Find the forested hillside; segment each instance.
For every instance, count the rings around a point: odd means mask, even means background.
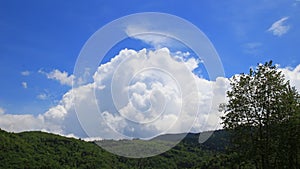
[[[229,156],[224,154],[223,149],[224,151],[226,141],[223,136],[227,134],[224,130],[216,131],[210,139],[203,144],[198,144],[198,138],[199,134],[188,134],[186,138],[179,144],[169,151],[160,155],[153,157],[141,159],[135,159],[122,157],[114,155],[104,150],[94,143],[80,140],[72,138],[68,138],[48,133],[34,131],[18,133],[9,133],[0,129],[0,168],[214,168],[218,166],[226,166],[225,163]]]

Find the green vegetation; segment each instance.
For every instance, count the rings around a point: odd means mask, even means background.
[[[34,131],[30,132],[16,133],[9,133],[0,129],[0,168],[85,168],[173,168],[219,168],[220,166],[224,166],[223,161],[228,160],[228,156],[224,152],[225,148],[222,140],[226,134],[223,130],[216,131],[211,138],[204,144],[199,145],[198,140],[199,134],[188,134],[186,138],[179,144],[167,152],[157,156],[141,159],[127,158],[114,155],[102,149],[102,148],[91,142],[87,142],[72,138],[68,138],[48,133]],[[125,146],[124,149],[129,148]],[[140,142],[142,140],[136,140]]]
[[[96,143],[110,152],[113,152],[117,154],[117,155],[135,158],[140,157],[147,157],[162,153],[170,149],[175,143],[169,141],[159,140],[143,140],[136,139],[132,140],[121,140],[117,141],[113,140],[109,140],[97,141]],[[144,148],[147,147],[146,149]]]
[[[0,168],[78,168],[109,168],[109,166],[113,164],[113,159],[110,154],[104,151],[93,144],[82,141],[75,139],[62,137],[57,135],[40,132],[25,132],[16,134],[12,133],[8,133],[4,131],[0,131],[1,132],[0,137]]]
[[[237,153],[238,160],[237,163],[242,167],[269,169],[270,168],[287,168],[291,169],[300,167],[300,120],[299,116],[300,110],[300,97],[295,88],[292,88],[289,83],[270,61],[264,64],[260,64],[255,70],[251,69],[249,74],[242,74],[232,79],[231,83],[232,89],[227,94],[229,101],[227,105],[220,105],[225,113],[223,120],[224,127],[231,132],[231,142],[230,151]]]

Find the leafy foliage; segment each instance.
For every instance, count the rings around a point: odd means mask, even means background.
[[[222,116],[224,127],[232,132],[232,137],[231,151],[236,152],[239,158],[239,163],[249,163],[258,168],[296,168],[300,165],[299,161],[300,157],[299,153],[299,112],[300,97],[295,88],[290,87],[289,82],[285,80],[281,72],[277,70],[275,66],[272,65],[272,61],[257,65],[256,70],[250,69],[249,74],[242,74],[233,78],[231,82],[232,89],[227,94],[229,100],[228,104],[220,106],[225,111],[225,116]]]
[[[171,168],[231,168],[231,156],[219,150],[225,150],[225,146],[227,146],[223,140],[229,138],[223,136],[228,136],[223,130],[215,131],[212,137],[208,141],[203,144],[199,144],[198,141],[199,134],[188,134],[186,138],[176,146],[170,150],[160,155],[152,157],[139,159],[127,158],[114,155],[104,150],[92,142],[87,142],[72,138],[68,138],[53,134],[35,131],[19,133],[9,133],[0,129],[0,168],[85,168]],[[158,146],[163,146],[158,139]],[[128,147],[125,146],[124,149],[130,148],[130,143]],[[142,142],[140,139],[136,141]],[[128,142],[128,140],[122,140]],[[146,144],[145,142],[140,144]]]

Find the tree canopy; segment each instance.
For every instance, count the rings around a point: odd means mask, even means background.
[[[296,168],[300,166],[299,135],[299,104],[300,102],[298,93],[294,87],[291,87],[289,81],[285,80],[284,75],[270,61],[264,64],[260,64],[254,69],[250,69],[249,74],[242,74],[235,76],[231,79],[231,90],[226,93],[229,100],[227,104],[220,105],[222,111],[224,111],[224,116],[222,117],[224,128],[232,131],[232,138],[231,151],[238,152],[240,163],[250,163],[258,168]]]

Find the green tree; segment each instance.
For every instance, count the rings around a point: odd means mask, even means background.
[[[272,61],[263,64],[259,64],[254,71],[252,68],[248,74],[243,74],[236,76],[231,79],[231,90],[226,93],[229,99],[227,104],[220,105],[224,114],[222,118],[224,127],[232,132],[232,143],[231,150],[238,152],[240,166],[246,163],[250,163],[257,168],[267,169],[268,168],[296,168],[299,164],[299,145],[296,143],[299,142],[299,95],[295,89],[290,86],[289,81],[286,81],[281,72],[277,70],[276,66],[272,65]]]

